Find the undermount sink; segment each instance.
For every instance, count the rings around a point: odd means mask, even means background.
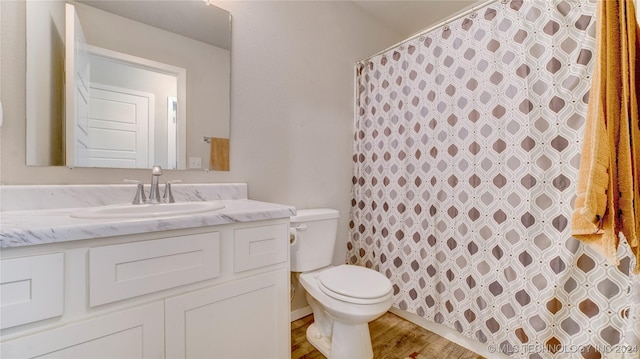
[[[109,205],[98,207],[85,208],[70,213],[70,216],[76,218],[94,218],[98,219],[115,218],[145,218],[152,217],[173,216],[199,213],[217,210],[224,208],[224,203],[217,201],[210,201],[206,202],[185,202],[135,205],[133,204],[125,204]]]

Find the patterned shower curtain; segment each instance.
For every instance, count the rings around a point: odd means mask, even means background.
[[[353,196],[347,262],[375,269],[392,280],[396,307],[457,330],[464,335],[487,344],[489,352],[501,352],[520,358],[638,358],[638,338],[640,334],[640,286],[631,271],[633,260],[626,242],[620,245],[620,266],[609,265],[597,254],[570,236],[569,220],[572,210],[595,47],[595,1],[512,0],[494,3],[419,38],[414,39],[360,64],[356,72],[358,90],[354,143]]]

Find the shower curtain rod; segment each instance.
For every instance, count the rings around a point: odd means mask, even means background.
[[[392,45],[385,49],[367,57],[356,62],[356,64],[363,63],[369,60],[374,57],[384,53],[391,49],[401,45],[414,39],[424,35],[441,27],[447,26],[450,23],[466,16],[472,14],[485,7],[495,2],[499,1],[505,5],[509,0],[489,0],[479,5],[474,6],[455,15],[450,18],[425,29],[415,34],[410,36],[410,37]]]

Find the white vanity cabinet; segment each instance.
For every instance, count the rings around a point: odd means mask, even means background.
[[[9,295],[2,294],[2,315],[21,307],[24,315],[10,315],[11,321],[1,319],[0,357],[4,359],[41,357],[64,358],[286,358],[290,357],[289,296],[289,231],[288,218],[185,229],[3,249],[1,262],[3,271],[0,293],[11,288]],[[61,303],[38,311],[8,298],[30,297],[26,285],[18,286],[15,278],[28,277],[29,267],[40,268],[39,259],[60,270],[49,274],[47,291],[58,296]],[[4,275],[5,270],[14,276]]]

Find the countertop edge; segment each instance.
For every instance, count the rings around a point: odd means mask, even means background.
[[[223,209],[195,214],[137,219],[80,219],[72,218],[68,215],[78,208],[71,208],[52,210],[2,212],[0,220],[0,249],[4,249],[100,238],[108,237],[193,228],[285,218],[296,214],[296,208],[292,206],[242,199],[240,200],[221,200],[226,205]]]

